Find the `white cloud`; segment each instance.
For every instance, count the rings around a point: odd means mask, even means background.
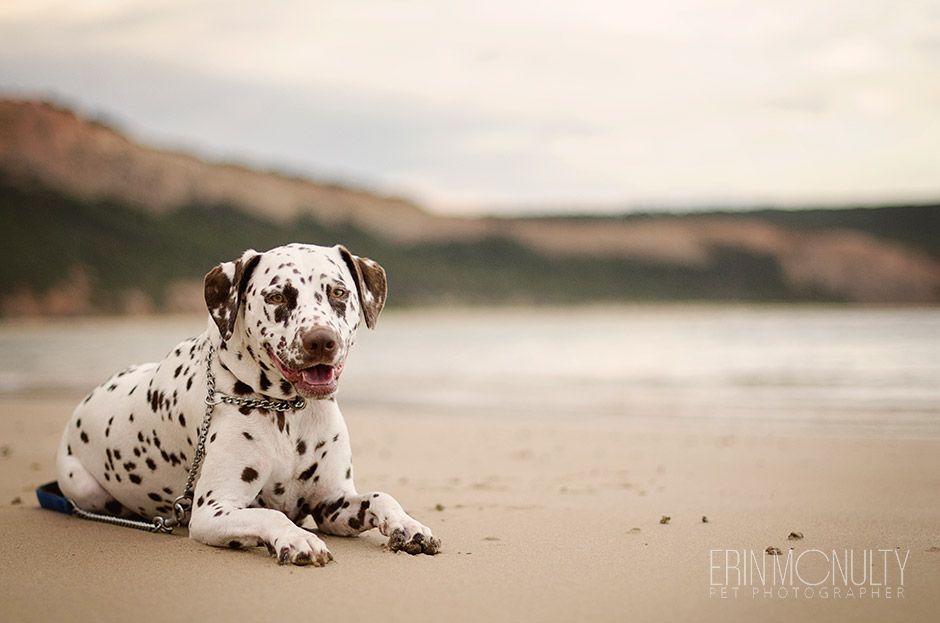
[[[437,203],[636,202],[734,200],[788,201],[940,194],[940,177],[931,170],[940,159],[940,45],[940,16],[931,0],[909,0],[901,5],[875,0],[682,0],[654,3],[636,0],[489,0],[362,0],[262,3],[239,0],[100,0],[93,2],[44,1],[0,4],[0,82],[8,88],[54,90],[124,119],[135,133],[148,139],[193,145],[205,153],[265,162],[405,191]]]
[[[885,53],[877,44],[861,39],[850,39],[836,41],[828,45],[821,51],[818,61],[820,69],[826,73],[843,76],[847,75],[866,74],[883,71],[889,66]]]

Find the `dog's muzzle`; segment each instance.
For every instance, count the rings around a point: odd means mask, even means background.
[[[325,398],[336,392],[340,375],[344,366],[344,359],[338,359],[341,355],[340,340],[333,330],[323,327],[316,327],[305,332],[300,338],[301,351],[307,364],[305,367],[285,364],[268,346],[268,354],[282,376],[293,385],[295,389],[301,396],[313,398]]]

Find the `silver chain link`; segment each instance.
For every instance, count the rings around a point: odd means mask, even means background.
[[[307,405],[305,399],[299,396],[292,400],[274,400],[241,398],[216,392],[215,379],[211,369],[214,346],[209,341],[206,359],[206,383],[205,414],[199,429],[199,436],[183,494],[173,501],[173,518],[155,516],[151,522],[139,521],[85,511],[77,506],[71,499],[68,500],[75,514],[85,519],[154,532],[171,533],[176,525],[188,525],[188,515],[192,508],[196,477],[205,454],[205,449],[214,406],[222,403],[283,412],[302,409]]]

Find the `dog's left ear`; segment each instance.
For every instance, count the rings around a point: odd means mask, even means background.
[[[355,280],[364,319],[368,328],[374,328],[379,314],[384,307],[387,295],[387,283],[385,271],[379,264],[367,258],[361,258],[353,255],[344,247],[338,244],[337,248],[347,265]]]
[[[227,341],[232,336],[242,297],[250,277],[262,255],[250,248],[237,260],[220,264],[211,270],[205,277],[205,300],[209,313],[219,328],[223,341]]]

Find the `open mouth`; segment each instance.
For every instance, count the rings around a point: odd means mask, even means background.
[[[299,394],[305,397],[321,398],[326,397],[336,392],[338,386],[339,378],[344,366],[342,362],[336,365],[324,364],[319,364],[299,370],[294,370],[284,365],[269,347],[268,354],[282,376],[293,385]]]

